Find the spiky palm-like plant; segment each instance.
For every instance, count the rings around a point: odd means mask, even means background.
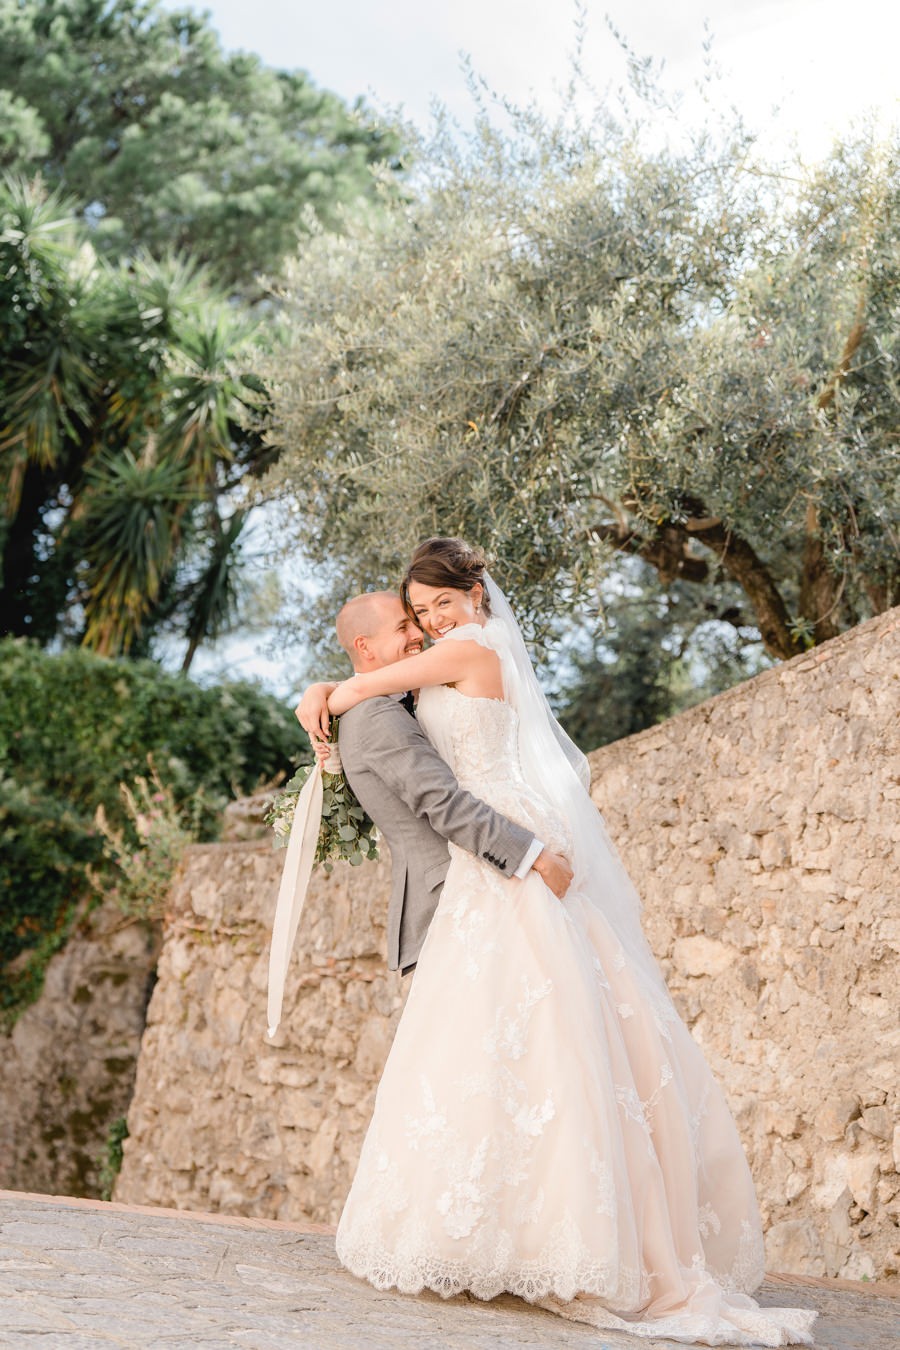
[[[96,257],[73,222],[70,203],[35,186],[6,179],[0,200],[0,310],[10,318],[0,342],[0,487],[3,497],[0,621],[3,631],[49,640],[60,635],[77,638],[106,655],[127,652],[176,610],[185,620],[191,651],[222,622],[229,605],[208,588],[212,576],[233,580],[239,517],[231,498],[246,474],[257,472],[272,456],[251,424],[265,392],[251,374],[241,375],[239,364],[253,331],[246,318],[214,290],[204,272],[182,258],[156,261],[142,254],[115,266]],[[212,570],[195,583],[207,599],[191,604],[182,592],[205,554]],[[203,629],[204,612],[213,628]]]

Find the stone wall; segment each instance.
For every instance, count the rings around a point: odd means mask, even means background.
[[[106,904],[81,915],[65,947],[50,959],[40,997],[20,1014],[10,1034],[0,1037],[0,1188],[77,1196],[98,1195],[110,1124],[126,1114],[132,1095],[139,1047],[160,945],[159,936],[142,923],[127,921],[115,906]]]
[[[171,897],[168,925],[142,1046],[115,1200],[289,1220],[336,1221],[371,1113],[376,1087],[409,982],[386,970],[384,930],[388,874],[385,864],[335,869],[330,878],[319,872],[309,890],[295,956],[287,975],[282,1026],[270,1043],[266,1027],[268,947],[283,856],[268,841],[196,846],[189,848]]]
[[[801,1274],[896,1277],[900,1260],[900,908],[900,610],[895,610],[648,731],[610,746],[592,756],[594,794],[645,900],[645,928],[681,1011],[727,1089],[758,1184],[767,1232],[768,1268]]]
[[[767,1226],[768,1268],[799,1273],[896,1278],[900,1253],[900,1130],[898,1124],[900,941],[896,875],[900,789],[900,609],[656,727],[592,755],[595,796],[643,897],[647,932],[681,1010],[728,1093],[753,1169]],[[369,866],[318,877],[311,889],[286,992],[284,1021],[274,1044],[267,1043],[265,1021],[267,951],[281,859],[266,843],[193,848],[178,879],[141,1053],[116,1199],[285,1219],[337,1220],[405,993],[405,982],[383,966],[386,872]]]

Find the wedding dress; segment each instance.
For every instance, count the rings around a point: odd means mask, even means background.
[[[660,972],[623,943],[590,881],[578,876],[563,901],[557,900],[534,872],[518,881],[451,844],[451,863],[375,1098],[374,1112],[336,1235],[336,1251],[344,1267],[379,1288],[415,1293],[427,1288],[448,1297],[466,1290],[485,1300],[507,1291],[562,1315],[597,1327],[702,1344],[812,1345],[813,1310],[761,1307],[749,1295],[764,1277],[763,1239],[752,1179],[734,1121],[699,1047],[676,1012]],[[416,714],[425,731],[464,787],[530,830],[551,849],[573,857],[572,823],[522,774],[519,714],[510,702],[465,696],[451,686],[422,689]],[[476,638],[506,656],[502,628],[493,620],[455,630],[442,640]]]

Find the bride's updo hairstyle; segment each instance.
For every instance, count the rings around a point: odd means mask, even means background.
[[[490,616],[490,604],[484,577],[486,562],[483,553],[458,538],[434,537],[423,542],[416,549],[401,583],[400,593],[403,604],[410,616],[416,620],[409,594],[410,583],[415,582],[437,588],[471,592],[477,583],[483,587],[481,610]]]

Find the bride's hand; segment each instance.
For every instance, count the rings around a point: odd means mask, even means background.
[[[574,873],[566,858],[549,850],[545,847],[533,864],[532,869],[540,875],[547,886],[558,899],[562,900],[566,894],[573,878]]]
[[[304,693],[294,712],[315,747],[322,738],[328,739],[329,732],[329,717],[328,696],[337,686],[335,681],[312,684]]]
[[[313,742],[313,747],[316,759],[319,765],[324,769],[327,761],[331,758],[334,747],[327,741],[320,739]]]

